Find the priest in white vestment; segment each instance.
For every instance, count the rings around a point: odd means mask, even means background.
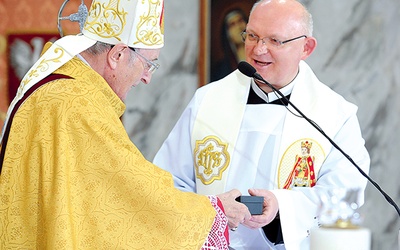
[[[309,231],[319,225],[320,194],[335,188],[359,189],[358,205],[362,205],[367,181],[352,163],[339,152],[323,134],[316,129],[284,100],[278,100],[279,96],[267,85],[248,77],[237,70],[224,78],[199,88],[155,157],[154,163],[174,174],[175,185],[182,190],[204,194],[218,194],[234,188],[239,189],[242,194],[264,196],[263,214],[244,220],[230,231],[231,249],[309,249]],[[264,0],[256,3],[251,12],[246,29],[242,34],[246,50],[246,61],[255,68],[260,75],[282,93],[303,113],[320,127],[364,172],[368,173],[370,160],[356,115],[357,107],[319,81],[311,69],[304,60],[313,52],[317,44],[316,39],[312,35],[312,17],[305,7],[295,0]]]

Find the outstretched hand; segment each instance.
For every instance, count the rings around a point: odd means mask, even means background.
[[[231,191],[217,195],[217,196],[220,200],[221,201],[224,208],[225,213],[228,219],[228,224],[229,228],[233,229],[238,227],[240,223],[244,223],[246,221],[250,220],[251,216],[251,215],[246,205],[236,201],[235,199],[241,195],[240,191],[236,189],[231,190]]]
[[[253,229],[260,228],[269,224],[276,216],[279,210],[278,201],[274,194],[270,191],[262,189],[249,189],[248,191],[250,195],[255,196],[263,196],[264,198],[263,209],[263,213],[260,215],[253,215],[249,220],[245,220],[242,224],[249,228]]]

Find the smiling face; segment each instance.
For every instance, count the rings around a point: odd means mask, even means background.
[[[298,72],[299,62],[307,58],[315,48],[316,44],[315,38],[309,36],[306,26],[306,18],[307,13],[303,6],[297,2],[292,0],[269,0],[261,3],[254,9],[250,15],[248,24],[245,31],[249,34],[253,34],[261,38],[272,38],[283,41],[307,34],[307,38],[297,39],[277,47],[265,44],[261,40],[255,44],[245,43],[246,57],[246,61],[251,64],[264,79],[279,89],[287,85],[294,79]],[[267,93],[272,91],[264,85],[260,85]]]

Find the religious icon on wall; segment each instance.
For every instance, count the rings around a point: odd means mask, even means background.
[[[212,0],[208,1],[201,1],[202,22],[200,38],[200,82],[200,86],[209,82],[219,80],[236,69],[239,62],[245,59],[244,44],[241,37],[241,33],[245,30],[250,11],[255,1],[227,0]]]
[[[7,50],[8,72],[8,97],[10,103],[13,100],[21,80],[28,71],[33,64],[38,60],[40,56],[45,43],[49,41],[53,42],[60,37],[57,33],[10,33],[7,37]]]

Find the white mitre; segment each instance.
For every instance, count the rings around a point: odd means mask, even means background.
[[[95,0],[92,4],[82,32],[83,35],[94,40],[110,44],[123,43],[131,47],[149,49],[155,49],[163,47],[164,41],[164,37],[163,0]]]

